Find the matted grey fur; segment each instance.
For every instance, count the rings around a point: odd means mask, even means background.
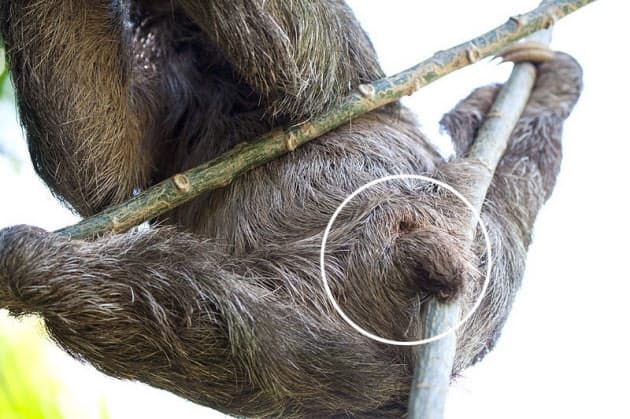
[[[37,313],[44,318],[51,337],[72,354],[111,376],[142,381],[227,413],[246,416],[399,416],[405,413],[413,362],[410,349],[387,346],[365,338],[342,321],[324,295],[317,262],[323,230],[336,207],[354,189],[381,176],[402,173],[424,174],[445,180],[465,194],[475,187],[479,166],[462,160],[445,161],[430,145],[407,110],[397,104],[365,115],[273,162],[241,176],[225,188],[206,195],[156,220],[150,229],[103,237],[93,241],[69,240],[33,227],[20,226],[0,231],[0,305],[15,315]],[[0,4],[0,26],[35,169],[58,197],[85,217],[130,197],[134,192],[213,157],[280,124],[297,123],[328,108],[358,84],[383,76],[371,44],[348,7],[340,0],[155,0],[151,1],[59,0],[3,0]],[[353,200],[340,215],[328,240],[327,271],[332,290],[344,310],[364,328],[391,339],[412,340],[418,328],[418,307],[424,295],[473,301],[486,263],[482,244],[469,251],[463,233],[470,214],[449,192],[423,183],[402,181],[378,185]],[[491,235],[495,264],[490,288],[475,316],[459,331],[455,373],[481,358],[494,344],[520,283],[534,218],[551,191],[559,168],[562,124],[581,93],[581,69],[571,57],[558,53],[555,59],[538,65],[536,88],[493,180],[482,215]],[[457,157],[464,156],[498,89],[493,86],[479,89],[444,117],[443,124],[454,140]]]

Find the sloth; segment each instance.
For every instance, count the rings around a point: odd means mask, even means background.
[[[43,318],[50,337],[69,353],[111,376],[145,382],[200,404],[237,416],[399,417],[406,412],[415,353],[410,349],[386,345],[364,337],[342,320],[326,297],[319,273],[319,254],[324,228],[338,205],[354,190],[372,180],[392,174],[421,174],[445,181],[467,196],[474,188],[481,166],[465,156],[500,87],[478,88],[442,118],[442,126],[452,138],[456,155],[448,159],[439,154],[420,130],[411,112],[398,103],[370,112],[279,159],[240,176],[223,188],[206,194],[151,221],[148,228],[86,240],[71,239],[30,226],[17,226],[0,231],[0,306],[16,316],[35,313]],[[82,216],[90,216],[154,184],[212,158],[275,127],[298,124],[329,109],[358,85],[384,76],[373,48],[349,7],[342,0],[39,0],[3,0],[0,6],[0,28],[34,167],[56,197]],[[427,299],[459,300],[464,311],[478,296],[487,259],[480,237],[472,244],[464,232],[471,215],[454,195],[429,183],[400,180],[378,184],[355,197],[339,215],[326,244],[326,266],[330,290],[348,316],[368,331],[391,339],[412,340],[421,332],[421,307]],[[494,264],[490,284],[479,308],[458,332],[453,377],[492,350],[519,287],[536,214],[552,191],[560,166],[562,126],[581,93],[581,68],[570,56],[556,52],[553,58],[536,64],[538,80],[491,183],[481,215],[490,235]]]

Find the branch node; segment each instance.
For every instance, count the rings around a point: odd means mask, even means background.
[[[486,118],[499,118],[503,117],[503,114],[501,112],[495,111],[490,111],[486,114]]]
[[[470,48],[466,50],[466,55],[468,60],[471,64],[475,63],[479,60],[481,55],[479,49],[473,44],[471,44]]]
[[[115,234],[120,233],[118,232],[124,231],[125,227],[124,223],[120,222],[119,218],[114,216],[111,220],[111,226],[110,231]]]
[[[371,99],[373,99],[375,95],[375,87],[370,84],[362,84],[358,86],[358,89],[362,96]]]
[[[557,18],[553,11],[551,11],[545,15],[545,19],[544,28],[547,29],[548,29],[556,24],[558,19]]]
[[[295,150],[299,145],[297,137],[295,133],[294,132],[290,132],[285,140],[285,148],[289,151],[291,152]]]
[[[513,22],[517,25],[517,29],[519,29],[523,26],[525,25],[525,20],[522,15],[517,15],[515,16],[510,16],[508,22]]]
[[[191,187],[189,178],[186,175],[182,174],[178,174],[173,177],[173,182],[177,190],[184,193],[188,193],[190,191]]]

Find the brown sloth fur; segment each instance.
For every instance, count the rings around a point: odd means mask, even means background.
[[[492,85],[473,92],[441,121],[454,140],[456,157],[447,161],[432,148],[408,111],[400,105],[389,106],[352,121],[284,157],[239,177],[231,185],[206,195],[154,221],[150,229],[102,237],[93,241],[70,240],[32,227],[20,226],[0,231],[0,306],[15,315],[37,313],[44,318],[51,337],[70,353],[115,377],[139,380],[230,414],[246,416],[399,416],[405,414],[413,361],[412,350],[383,345],[363,337],[341,320],[325,297],[319,274],[318,257],[323,230],[336,207],[356,188],[381,176],[402,173],[424,174],[448,181],[464,194],[474,188],[479,167],[463,159],[498,89]],[[84,216],[92,215],[167,177],[198,164],[277,126],[300,122],[327,109],[358,84],[384,76],[370,42],[347,5],[342,0],[110,0],[3,0],[0,4],[0,27],[34,166],[55,195]],[[486,263],[482,244],[471,250],[461,232],[470,216],[455,196],[425,183],[398,181],[373,187],[352,201],[338,219],[327,244],[328,277],[337,300],[353,319],[374,333],[394,339],[413,340],[418,329],[418,307],[423,297],[462,298],[464,308],[475,298]],[[581,69],[571,57],[560,54],[539,66],[535,89],[493,180],[482,215],[490,234],[495,256],[491,285],[481,307],[459,333],[454,374],[481,358],[494,345],[521,279],[532,226],[538,210],[551,193],[560,164],[562,127],[581,91]]]

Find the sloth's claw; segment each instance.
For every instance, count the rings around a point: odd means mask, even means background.
[[[512,62],[516,63],[523,62],[528,62],[539,63],[551,60],[555,57],[555,52],[546,45],[542,43],[534,41],[528,41],[519,43],[511,45],[497,54],[496,57],[502,59],[502,62]]]

